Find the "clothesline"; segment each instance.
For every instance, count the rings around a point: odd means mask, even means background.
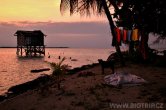
[[[136,42],[134,41],[139,41],[140,36],[139,33],[139,29],[136,28],[132,30],[123,29],[117,28],[115,28],[116,39],[115,39],[113,39],[113,47],[115,44],[115,40],[116,40],[119,45],[121,45],[121,42],[126,43],[128,43],[132,41]]]

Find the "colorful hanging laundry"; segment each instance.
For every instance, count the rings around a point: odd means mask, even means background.
[[[132,41],[138,41],[139,40],[139,36],[138,29],[134,29],[132,33]]]
[[[126,43],[127,41],[127,30],[125,28],[123,31],[123,42]]]
[[[119,45],[121,45],[121,30],[118,28],[116,28],[114,29],[115,33],[115,37],[113,37],[112,42],[112,46]]]
[[[122,43],[121,42],[121,30],[119,28],[115,28],[116,34],[116,39],[118,44]]]
[[[131,36],[132,30],[128,30],[127,33],[127,39],[130,43],[131,39]]]
[[[139,41],[139,30],[137,29],[131,30],[123,29],[115,28],[115,30],[116,38],[113,38],[112,42],[112,46],[115,46],[118,42],[118,45],[121,45],[121,41],[123,41],[123,43],[125,43],[133,41],[136,42],[134,41]]]

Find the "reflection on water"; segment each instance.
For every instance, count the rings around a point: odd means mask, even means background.
[[[51,71],[46,71],[38,73],[33,73],[29,72],[33,69],[48,68],[50,68],[50,65],[47,63],[45,62],[58,62],[59,60],[59,56],[64,57],[66,57],[65,63],[71,66],[73,67],[71,68],[78,67],[88,64],[96,63],[98,58],[106,60],[109,55],[111,50],[109,49],[65,49],[58,49],[54,48],[46,49],[46,52],[49,53],[50,57],[49,59],[47,53],[45,57],[17,57],[15,51],[16,53],[16,49],[6,49],[0,48],[0,94],[6,92],[9,87],[26,82],[34,79],[38,77],[43,74],[51,74]]]
[[[65,49],[67,48],[63,49],[64,48],[60,49],[55,49],[49,48],[51,49],[47,49],[47,51],[49,54],[50,58],[46,57],[45,58],[46,61],[51,62],[58,62],[59,60],[59,55],[61,58],[64,57],[67,59],[63,62],[66,64],[67,64],[73,68],[82,66],[83,65],[95,63],[97,63],[97,59],[101,59],[106,60],[108,56],[109,56],[111,52],[112,54],[112,50],[110,49],[85,49],[71,48]],[[47,57],[47,54],[46,55]]]
[[[4,93],[10,87],[14,85],[24,83],[24,82],[32,80],[38,77],[42,74],[49,74],[52,72],[43,72],[35,74],[36,73],[30,73],[31,69],[36,69],[48,67],[50,66],[46,63],[44,63],[44,57],[40,57],[34,58],[36,57],[31,58],[27,57],[17,57],[15,53],[16,49],[0,49],[0,66],[1,64],[0,71],[0,76],[1,74],[0,81],[0,94]]]
[[[18,61],[19,60],[23,60],[36,59],[44,59],[44,56],[17,56]]]

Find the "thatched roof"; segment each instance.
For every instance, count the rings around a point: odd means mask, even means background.
[[[37,37],[38,36],[47,36],[40,30],[29,31],[21,30],[17,30],[17,32],[13,35],[15,36],[24,35],[25,37],[28,36],[33,36]]]

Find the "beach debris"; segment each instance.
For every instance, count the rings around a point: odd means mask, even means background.
[[[115,74],[108,75],[104,77],[104,80],[106,84],[115,86],[122,85],[131,85],[129,86],[135,85],[139,85],[145,83],[147,83],[147,81],[140,77],[132,74],[126,73],[113,73]]]
[[[49,68],[44,68],[42,69],[37,69],[31,70],[32,73],[36,73],[45,71],[49,71],[51,69]]]
[[[3,72],[8,72],[6,70],[2,70],[4,71],[0,71]]]
[[[71,59],[71,61],[79,61],[76,59]]]
[[[61,56],[58,56],[58,59],[61,59]]]
[[[50,58],[50,55],[48,51],[48,58]]]
[[[41,85],[43,85],[47,83],[51,78],[51,76],[47,75],[43,75],[45,76],[41,76],[36,79],[32,80],[33,81],[26,82],[22,84],[16,85],[12,87],[11,86],[8,90],[8,93],[15,94],[19,94],[25,92],[25,91],[34,89],[40,86]]]

